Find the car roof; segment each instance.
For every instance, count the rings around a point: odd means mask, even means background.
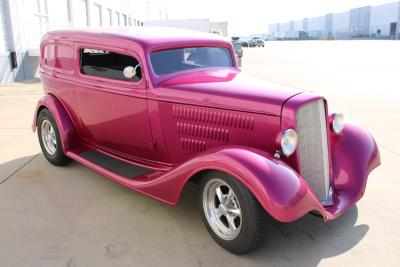
[[[64,39],[69,37],[74,38],[90,37],[91,39],[97,36],[119,38],[133,41],[147,48],[169,46],[173,45],[186,44],[211,43],[214,44],[231,44],[228,40],[222,37],[213,34],[197,31],[164,27],[121,27],[117,28],[90,28],[66,30],[60,30],[48,32],[44,37],[44,40],[59,37]]]

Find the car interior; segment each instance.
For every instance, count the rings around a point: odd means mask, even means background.
[[[93,49],[89,49],[85,48],[80,50],[80,64],[81,72],[88,75],[119,80],[138,82],[142,78],[141,68],[137,68],[137,74],[131,78],[126,78],[123,73],[125,67],[130,66],[134,67],[139,64],[138,60],[130,56],[120,54],[108,51]]]

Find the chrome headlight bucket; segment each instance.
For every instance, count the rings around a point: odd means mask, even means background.
[[[341,113],[335,113],[330,116],[331,128],[334,133],[338,135],[340,135],[342,132],[344,128],[345,123],[345,119],[343,114]]]
[[[288,157],[294,153],[297,147],[298,141],[298,136],[295,130],[291,129],[288,129],[284,131],[281,136],[280,144],[283,154]]]

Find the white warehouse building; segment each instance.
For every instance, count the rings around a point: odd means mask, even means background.
[[[161,19],[165,15],[162,6],[162,1],[133,0],[0,0],[0,84],[27,79],[31,79],[37,75],[40,39],[42,35],[48,31],[52,30],[75,27],[113,27],[124,26],[128,27],[139,26],[143,26],[144,19],[154,18]]]
[[[339,39],[362,38],[393,39],[400,39],[400,1],[394,2],[377,6],[367,6],[352,9],[346,12],[338,13],[330,13],[323,16],[308,18],[304,18],[300,24],[301,20],[273,24],[269,25],[269,35],[271,39]]]

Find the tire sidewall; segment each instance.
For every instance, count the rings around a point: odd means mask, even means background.
[[[48,109],[43,109],[39,112],[37,122],[37,129],[39,141],[42,151],[47,160],[52,163],[57,165],[58,164],[63,160],[64,155],[60,136],[59,132],[58,127],[52,115]],[[49,121],[54,130],[56,137],[57,146],[56,148],[56,152],[52,155],[48,153],[43,143],[41,132],[41,128],[42,124],[45,120]]]
[[[210,171],[205,174],[199,184],[198,201],[199,208],[201,209],[201,217],[208,231],[215,241],[224,248],[229,251],[236,254],[242,254],[248,252],[247,248],[251,247],[253,239],[257,233],[257,224],[252,213],[253,209],[250,202],[253,197],[250,191],[238,180],[225,173],[217,171]],[[234,192],[239,203],[242,215],[241,228],[239,235],[234,240],[225,240],[218,236],[211,227],[205,215],[203,204],[203,192],[207,182],[215,178],[220,179],[228,184]]]

